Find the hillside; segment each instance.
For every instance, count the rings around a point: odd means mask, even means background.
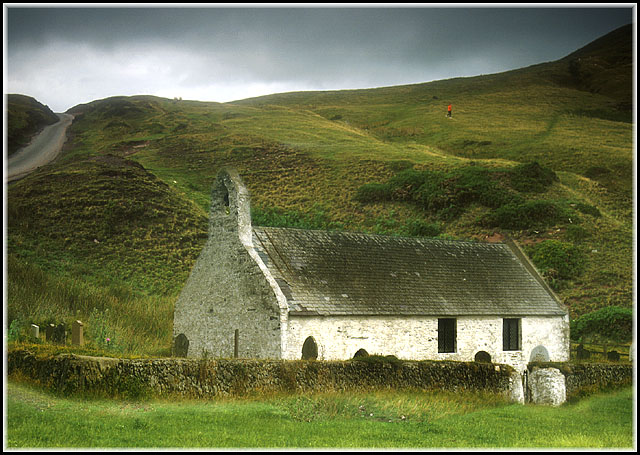
[[[33,98],[24,95],[14,94],[9,94],[7,97],[7,133],[8,151],[9,155],[13,154],[20,148],[28,144],[33,136],[43,128],[48,125],[55,123],[59,121],[58,117],[51,111],[49,107],[42,104]]]
[[[631,58],[631,27],[613,33],[629,46],[615,45],[620,57],[609,61],[611,37],[606,37],[561,60],[498,74],[378,89],[287,93],[227,103],[170,100],[151,96],[113,97],[77,106],[69,110],[76,114],[69,140],[57,161],[8,187],[9,320],[42,321],[54,317],[43,302],[49,282],[69,290],[73,306],[60,297],[56,318],[91,317],[95,300],[85,294],[97,294],[113,308],[135,307],[134,314],[155,314],[150,302],[162,301],[162,327],[152,333],[142,330],[138,337],[162,337],[155,345],[170,346],[171,306],[206,239],[210,187],[218,169],[224,165],[236,166],[251,192],[254,224],[360,231],[396,235],[420,235],[488,241],[509,236],[519,241],[569,308],[572,318],[612,304],[631,308],[633,296],[633,126],[630,120],[631,92],[598,84],[600,71],[627,77]],[[602,62],[589,77],[576,77],[572,60],[587,55]],[[19,279],[42,282],[43,295],[24,295]],[[114,330],[125,333],[130,320],[113,315],[103,316]],[[453,103],[453,118],[446,118],[446,106]]]

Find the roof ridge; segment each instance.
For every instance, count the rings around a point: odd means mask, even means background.
[[[404,235],[386,234],[369,233],[357,231],[350,231],[315,229],[310,229],[290,227],[258,226],[253,226],[253,229],[269,229],[287,231],[292,231],[316,233],[320,233],[354,235],[358,235],[366,237],[370,237],[390,239],[398,239],[417,240],[433,242],[437,242],[455,244],[486,245],[491,245],[509,246],[504,242],[487,242],[471,240],[444,239],[433,237],[425,237]]]

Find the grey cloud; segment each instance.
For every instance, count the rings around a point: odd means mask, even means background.
[[[241,82],[252,86],[317,89],[361,88],[430,81],[434,79],[501,71],[559,58],[632,19],[631,8],[506,8],[157,8],[10,8],[7,15],[6,49],[9,86],[18,88],[33,96],[36,91],[45,92],[43,73],[53,79],[67,80],[77,91],[67,97],[103,93],[106,97],[132,90],[163,91],[180,90],[204,93],[212,87],[234,86],[225,93],[236,93]],[[64,87],[63,83],[51,80],[48,85]]]

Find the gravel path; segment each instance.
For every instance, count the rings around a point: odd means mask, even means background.
[[[52,161],[59,153],[66,139],[66,131],[75,116],[69,114],[57,113],[60,121],[46,127],[36,136],[32,140],[29,145],[24,147],[8,158],[6,182],[9,182],[23,177],[39,167]]]

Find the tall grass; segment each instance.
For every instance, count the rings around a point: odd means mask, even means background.
[[[106,349],[114,354],[142,355],[167,354],[171,346],[174,296],[147,295],[134,292],[124,285],[99,286],[85,279],[62,276],[46,273],[36,266],[21,260],[9,254],[7,267],[10,278],[7,288],[7,305],[8,327],[13,327],[14,341],[28,339],[28,328],[30,324],[40,325],[43,336],[47,325],[64,323],[69,329],[75,319],[84,323],[84,337],[88,345]]]
[[[634,444],[633,425],[633,392],[631,388],[594,396],[557,407],[511,404],[492,396],[461,393],[383,391],[371,393],[350,393],[312,394],[244,399],[221,399],[193,402],[144,401],[138,402],[108,401],[89,401],[57,397],[11,382],[8,386],[6,439],[8,448],[205,448],[566,448],[632,448]]]

